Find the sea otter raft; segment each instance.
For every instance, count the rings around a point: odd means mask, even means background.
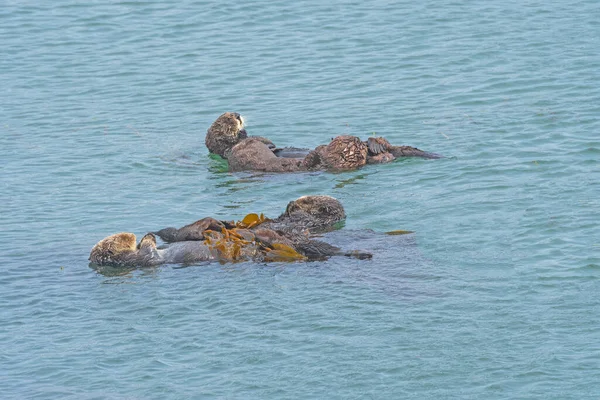
[[[340,171],[357,169],[367,164],[389,163],[398,157],[441,158],[437,154],[426,152],[412,146],[393,146],[383,137],[371,137],[366,142],[354,136],[344,135],[335,137],[329,144],[319,146],[312,150],[304,149],[279,148],[272,142],[266,138],[254,136],[248,136],[244,126],[244,121],[239,113],[227,112],[220,116],[209,128],[206,135],[205,143],[210,153],[216,154],[228,160],[230,171],[290,172],[324,170],[331,171]]]
[[[340,202],[331,196],[304,196],[288,204],[284,213],[274,219],[266,219],[263,215],[249,214],[241,221],[222,221],[209,217],[204,218],[181,228],[166,228],[146,234],[137,245],[135,234],[127,232],[118,233],[107,237],[99,242],[92,248],[89,259],[91,264],[101,266],[107,265],[119,267],[145,267],[166,264],[186,264],[206,261],[231,262],[251,261],[258,262],[274,262],[318,260],[333,256],[342,255],[361,259],[372,258],[370,253],[355,250],[345,251],[328,243],[312,238],[313,234],[333,229],[335,224],[345,219],[345,213]],[[160,237],[167,245],[157,247],[156,236]]]

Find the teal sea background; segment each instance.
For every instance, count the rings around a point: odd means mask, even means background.
[[[595,399],[600,397],[600,3],[596,1],[435,1],[253,1],[233,3],[206,1],[3,1],[0,10],[0,267],[0,392],[3,398],[58,399],[355,399],[444,398]],[[373,251],[372,261],[338,257],[311,263],[172,265],[130,271],[90,268],[87,258],[94,243],[111,234],[127,230],[138,235],[168,226],[181,226],[205,216],[236,220],[253,211],[276,217],[289,201],[306,194],[328,194],[340,199],[347,211],[346,225],[325,238],[336,245]],[[244,114],[249,134],[268,137],[280,146],[314,147],[339,134],[386,136],[392,143],[410,145],[446,156],[438,160],[406,159],[344,173],[256,174],[227,172],[226,163],[209,156],[203,142],[206,129],[225,110]],[[392,237],[381,233],[399,228],[414,234]]]

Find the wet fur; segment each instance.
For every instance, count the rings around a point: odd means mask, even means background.
[[[311,234],[329,229],[336,223],[344,220],[346,216],[342,204],[336,199],[329,196],[304,196],[287,204],[285,212],[275,219],[266,221],[252,229],[236,229],[236,233],[242,237],[244,241],[236,258],[230,259],[227,253],[221,253],[220,246],[216,246],[206,237],[208,229],[215,241],[221,240],[226,232],[223,228],[231,229],[235,226],[231,223],[217,220],[207,217],[179,229],[166,228],[156,232],[163,240],[173,242],[161,248],[157,248],[155,234],[147,233],[136,246],[136,236],[132,233],[119,233],[103,239],[94,246],[90,254],[90,262],[97,265],[128,266],[146,267],[168,263],[190,263],[217,260],[223,262],[245,260],[264,261],[285,260],[285,252],[282,259],[272,258],[269,250],[281,245],[290,247],[308,259],[320,259],[336,255],[343,255],[359,258],[370,258],[369,253],[355,251],[345,252],[325,242],[312,239]]]
[[[230,171],[242,171],[247,170],[267,172],[296,172],[306,170],[303,164],[303,159],[278,157],[273,153],[272,149],[259,138],[248,138],[234,146],[228,156],[229,167]]]
[[[335,137],[329,144],[319,146],[311,151],[302,151],[286,152],[285,149],[277,149],[275,145],[267,139],[259,137],[248,137],[244,129],[243,120],[239,114],[229,112],[221,115],[208,129],[205,142],[210,152],[228,159],[230,171],[243,171],[248,170],[266,172],[291,172],[319,170],[340,171],[357,169],[367,164],[388,163],[399,157],[441,158],[438,154],[429,153],[410,146],[393,146],[384,137],[371,137],[365,143],[357,137],[345,135]]]
[[[205,143],[210,152],[219,155],[224,158],[227,158],[228,151],[236,144],[247,137],[246,131],[243,128],[243,120],[238,113],[226,112],[217,118],[209,128],[205,138]]]

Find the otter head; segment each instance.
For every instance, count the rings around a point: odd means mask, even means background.
[[[227,158],[227,153],[238,143],[247,137],[247,134],[244,128],[244,122],[239,113],[231,112],[226,112],[217,118],[217,119],[210,127],[207,132],[205,140],[206,145],[210,152],[219,155],[224,158]]]
[[[327,169],[338,170],[347,170],[359,168],[365,165],[367,161],[368,148],[367,145],[358,138],[354,136],[349,136],[343,135],[335,138],[322,150],[322,159]]]
[[[338,222],[344,220],[346,216],[342,204],[336,199],[330,196],[320,195],[314,195],[312,196],[303,196],[288,204],[285,213],[281,216],[285,219],[288,219],[307,228],[325,228],[333,225]]]
[[[127,258],[137,252],[136,241],[136,236],[132,233],[124,232],[122,233],[114,234],[100,241],[92,248],[89,259],[93,263],[99,265],[121,265],[126,263]]]

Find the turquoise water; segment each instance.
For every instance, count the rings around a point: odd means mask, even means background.
[[[119,399],[444,398],[598,398],[600,394],[600,229],[597,216],[600,209],[600,3],[594,0],[574,1],[371,2],[263,1],[224,5],[216,2],[43,2],[7,0],[0,9],[0,205],[0,287],[0,392],[4,398]],[[123,230],[141,234],[167,226],[180,226],[208,215],[236,220],[251,211],[276,217],[289,201],[306,194],[331,194],[342,201],[349,216],[343,229],[328,235],[329,242],[376,253],[372,261],[338,258],[306,264],[165,266],[128,272],[90,269],[87,260],[91,247],[103,237]],[[447,156],[439,160],[409,159],[340,174],[255,175],[226,173],[221,162],[208,157],[203,135],[214,119],[227,110],[245,115],[249,134],[267,136],[277,144],[313,147],[338,134],[383,135],[393,143],[417,146]],[[397,228],[416,232],[406,236],[384,236],[381,232]]]

